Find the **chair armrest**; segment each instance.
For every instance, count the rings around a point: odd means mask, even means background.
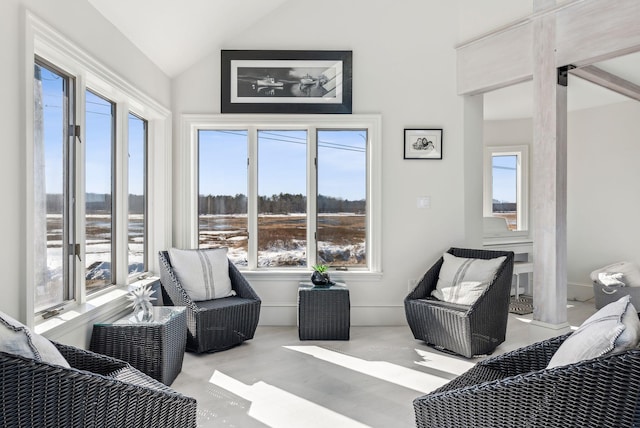
[[[478,364],[501,372],[508,376],[514,376],[522,374],[545,369],[554,354],[560,346],[572,333],[567,334],[536,343],[531,345],[484,360]]]
[[[121,428],[133,426],[146,428],[163,427],[196,427],[196,399],[185,396],[166,387],[154,388],[153,380],[124,362],[87,351],[59,344],[55,344],[72,367],[68,368],[42,362],[0,351],[0,426],[68,427],[83,426],[107,426]],[[114,367],[121,367],[109,376],[106,372]],[[132,382],[135,375],[143,379],[141,383]]]
[[[128,363],[121,360],[97,353],[66,345],[52,341],[53,343],[72,368],[106,376],[128,366]]]
[[[580,362],[576,364],[546,369],[455,389],[440,390],[414,400],[417,427],[460,427],[481,426],[504,427],[559,426],[608,427],[628,427],[637,426],[640,415],[636,415],[640,390],[631,379],[637,379],[640,374],[640,349]]]
[[[160,278],[162,289],[168,296],[173,306],[186,306],[192,311],[196,312],[200,311],[198,307],[189,296],[182,286],[171,265],[168,256],[168,252],[164,251],[159,251],[160,273]]]
[[[425,298],[430,296],[432,291],[436,288],[437,281],[439,276],[440,269],[444,261],[445,260],[441,257],[425,274],[414,289],[413,289],[405,299],[405,301],[409,300],[420,299]]]
[[[233,290],[235,290],[238,296],[243,298],[256,300],[260,301],[259,297],[246,279],[237,268],[230,260],[229,262],[229,274]]]

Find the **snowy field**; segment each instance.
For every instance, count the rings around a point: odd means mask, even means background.
[[[263,267],[285,267],[306,266],[307,243],[306,238],[306,214],[260,215],[258,225],[258,266]],[[365,243],[366,229],[366,216],[349,213],[323,214],[318,216],[318,249],[319,261],[332,266],[363,266],[367,264]],[[199,239],[201,248],[225,246],[229,248],[228,257],[238,266],[247,266],[248,235],[246,215],[202,215],[199,219]],[[85,266],[85,280],[88,291],[99,288],[110,283],[111,267],[110,216],[93,214],[86,217],[86,244],[84,260],[79,262]],[[63,262],[61,216],[53,215],[47,217],[47,264],[43,269],[41,277],[46,286],[36,287],[36,307],[47,307],[62,301]],[[129,220],[128,258],[130,275],[144,272],[144,219],[142,215],[130,215]]]
[[[258,267],[281,267],[306,266],[306,258],[306,213],[283,215],[260,215],[258,219]],[[366,216],[352,213],[334,213],[318,215],[318,254],[322,262],[334,266],[343,266],[366,265],[366,248],[365,244],[366,228]],[[201,248],[225,246],[229,248],[229,257],[237,266],[246,266],[248,241],[247,222],[247,215],[200,215],[199,220],[199,243]]]

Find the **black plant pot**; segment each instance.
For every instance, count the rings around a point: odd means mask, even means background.
[[[311,279],[312,283],[317,286],[328,286],[330,285],[330,281],[329,276],[327,273],[321,273],[315,270],[312,274]]]

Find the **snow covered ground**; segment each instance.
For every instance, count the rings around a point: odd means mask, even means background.
[[[265,244],[258,252],[258,267],[303,267],[307,265],[307,243],[305,239],[294,239],[295,234],[305,230],[306,213],[286,215],[260,215],[261,220],[268,224],[262,230],[268,230],[277,237]],[[357,230],[363,228],[366,219],[364,215],[349,213],[319,214],[319,222],[330,226],[332,235],[339,235],[341,243],[324,240],[318,242],[318,262],[336,266],[343,265],[352,266],[366,264],[366,245]],[[201,246],[225,246],[229,248],[228,256],[232,262],[238,266],[247,266],[248,236],[246,215],[208,215],[199,217]],[[87,215],[86,229],[87,233],[84,261],[79,261],[85,268],[85,278],[88,288],[104,285],[111,275],[110,217],[97,214]],[[63,256],[60,225],[62,220],[59,215],[48,216],[47,264],[42,276],[45,285],[36,288],[36,306],[47,307],[62,301],[63,265]],[[131,215],[129,220],[128,269],[130,275],[144,272],[144,219],[142,215]],[[320,236],[329,235],[329,232],[322,232]]]

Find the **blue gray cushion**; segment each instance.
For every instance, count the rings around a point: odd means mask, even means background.
[[[18,355],[38,361],[63,366],[69,368],[70,366],[54,345],[47,339],[33,332],[27,327],[11,317],[4,313],[0,312],[0,351]]]
[[[547,368],[571,364],[584,360],[595,358],[611,353],[619,352],[637,347],[640,341],[640,320],[634,306],[630,301],[631,296],[627,295],[605,306],[589,318],[574,332],[568,337],[552,357]]]

